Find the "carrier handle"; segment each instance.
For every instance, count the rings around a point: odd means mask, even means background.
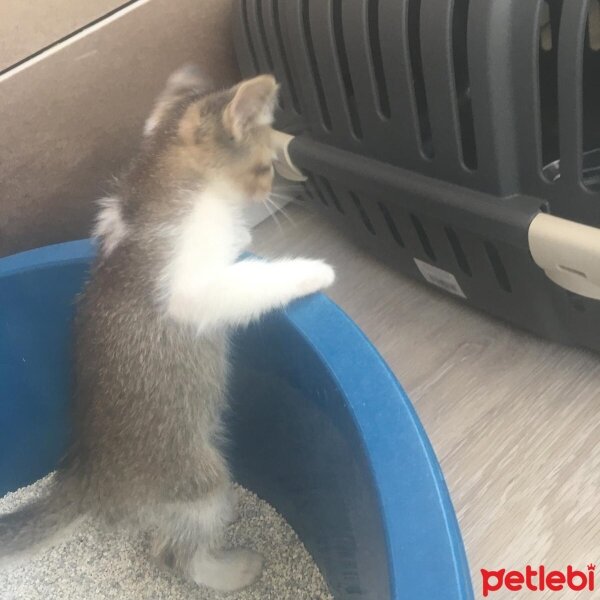
[[[532,221],[528,233],[530,251],[535,263],[544,270],[549,279],[565,289],[585,297],[600,300],[600,229],[540,212]]]
[[[544,213],[538,213],[531,221],[528,232],[529,248],[534,261],[554,283],[569,291],[585,297],[600,300],[600,229],[585,225]],[[275,168],[282,177],[292,181],[301,182],[307,179],[295,165],[289,154],[289,146],[295,136],[274,130],[276,153]]]
[[[292,135],[276,130],[273,131],[276,153],[276,157],[274,161],[274,165],[275,169],[280,175],[286,179],[297,182],[303,182],[307,179],[302,173],[294,164],[291,159],[289,153],[289,145],[294,138]]]

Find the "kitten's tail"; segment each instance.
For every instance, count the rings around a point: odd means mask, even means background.
[[[55,474],[49,490],[45,496],[36,499],[12,513],[0,515],[0,565],[18,560],[27,552],[37,550],[41,547],[49,546],[56,542],[59,533],[78,518],[82,513],[80,496],[77,491],[77,487],[69,480]]]

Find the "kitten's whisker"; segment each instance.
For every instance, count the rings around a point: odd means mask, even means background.
[[[283,206],[279,205],[278,208],[281,213],[291,225],[295,227],[296,223],[293,219],[288,213]]]
[[[286,196],[279,196],[275,194],[270,194],[275,197],[277,204],[283,212],[283,209],[279,202],[283,202],[285,204],[289,204],[295,206],[299,206],[305,209],[307,208],[305,202],[292,197]]]
[[[275,199],[286,204],[299,205],[305,204],[304,203],[304,201],[302,201],[296,198],[289,196],[281,196],[274,194],[271,195],[275,197]]]
[[[295,226],[296,224],[294,221],[284,209],[284,208],[281,204],[274,202],[270,197],[268,200],[270,205],[274,207],[275,207],[275,209],[281,213],[292,226]]]
[[[269,200],[267,197],[264,204],[270,216],[272,217],[281,233],[282,231],[283,233],[283,229],[279,220],[275,214],[271,209],[269,205]]]
[[[271,197],[281,202],[286,203],[290,202],[291,203],[297,202],[297,200],[293,197],[288,195],[280,194],[279,194],[275,192],[271,192]]]
[[[276,208],[288,221],[291,225],[295,227],[297,225],[294,221],[284,209],[283,205],[277,203],[273,201],[271,197],[269,197],[268,200],[269,204],[270,204]],[[289,200],[286,198],[284,198],[285,201]],[[275,194],[270,194],[273,195]]]
[[[264,199],[268,209],[273,216],[275,215],[275,214],[280,208],[276,203],[272,201],[270,197],[266,197],[268,198]]]

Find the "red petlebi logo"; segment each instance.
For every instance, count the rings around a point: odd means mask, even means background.
[[[482,579],[482,588],[483,596],[487,597],[491,593],[504,589],[517,592],[522,590],[537,591],[561,591],[568,589],[575,591],[595,591],[595,564],[589,564],[586,571],[574,569],[572,565],[568,565],[566,570],[548,570],[542,565],[535,569],[528,564],[524,571],[502,569],[493,571],[491,570],[481,569]]]

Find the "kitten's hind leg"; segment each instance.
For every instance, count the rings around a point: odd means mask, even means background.
[[[197,583],[224,592],[239,590],[252,584],[261,574],[263,562],[262,555],[247,549],[222,550],[223,531],[235,515],[232,498],[232,489],[228,486],[225,490],[213,493],[194,503],[186,503],[172,504],[165,507],[159,525],[159,532],[154,545],[154,553],[160,561]]]
[[[203,548],[198,551],[191,563],[189,575],[197,583],[219,591],[231,592],[243,589],[254,583],[261,574],[263,566],[263,557],[258,553],[252,550],[240,548],[228,550],[214,551]]]
[[[228,506],[225,510],[225,524],[230,525],[237,522],[240,518],[239,505],[239,491],[234,487],[232,485],[227,493],[227,498]]]

